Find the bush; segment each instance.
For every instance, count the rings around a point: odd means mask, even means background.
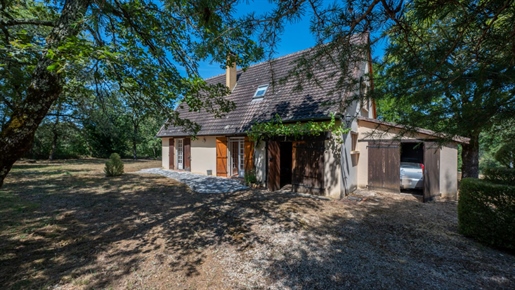
[[[515,186],[515,169],[507,168],[487,168],[483,171],[484,177],[485,175],[485,180],[489,181],[493,183],[509,185]]]
[[[123,174],[124,172],[124,166],[122,161],[120,157],[117,153],[114,153],[110,155],[110,160],[108,160],[105,164],[104,173],[105,171],[106,176],[118,176]]]
[[[257,178],[254,170],[250,170],[250,171],[245,172],[244,178],[246,186],[247,185],[256,184],[257,182]]]
[[[460,188],[460,196],[458,204],[458,214],[459,230],[461,234],[471,237],[485,244],[500,248],[515,250],[515,186],[501,184],[497,184],[484,180],[466,178],[462,182]]]

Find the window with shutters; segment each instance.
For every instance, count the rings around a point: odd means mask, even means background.
[[[177,144],[176,142],[177,150],[177,169],[184,169],[184,165],[183,167],[184,161],[184,152],[183,147],[184,149],[183,143],[183,139],[177,139]]]

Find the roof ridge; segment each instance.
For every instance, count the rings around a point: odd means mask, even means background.
[[[330,43],[326,43],[322,44],[315,44],[314,46],[298,51],[287,54],[276,58],[264,60],[247,67],[246,69],[248,69],[262,65],[267,64],[271,62],[281,60],[290,57],[305,53],[308,51],[316,49],[319,46],[325,46],[329,44]],[[367,37],[369,33],[362,33],[358,34],[355,34],[351,36],[351,41],[362,40],[363,37]],[[225,73],[220,73],[218,75],[203,79],[206,80],[210,80],[215,78],[220,77],[225,75]],[[237,68],[237,73],[243,72],[245,70],[242,68],[238,69]]]
[[[299,54],[303,53],[309,50],[315,49],[315,45],[314,47],[307,48],[303,50],[290,53],[286,55],[280,56],[281,57],[266,60],[256,63],[244,69],[243,68],[237,69],[237,73],[243,72],[244,70],[259,66],[265,64],[266,64],[272,61],[276,61]],[[204,78],[205,81],[213,79],[219,77],[223,76],[227,73],[220,73],[220,74],[206,78]]]

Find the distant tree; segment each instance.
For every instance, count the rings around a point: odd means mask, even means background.
[[[515,142],[511,141],[513,142],[503,144],[496,152],[495,155],[495,159],[504,166],[508,168],[514,168],[515,166]]]
[[[238,58],[238,63],[243,66],[261,57],[263,51],[251,38],[252,33],[236,23],[234,16],[235,2],[231,0],[198,0],[188,1],[166,0],[159,1],[82,0],[50,1],[24,0],[13,0],[0,2],[0,51],[2,80],[0,85],[2,93],[0,105],[1,114],[0,151],[0,186],[16,160],[29,151],[37,128],[53,105],[65,89],[65,84],[75,84],[85,90],[99,91],[103,88],[127,83],[152,100],[152,109],[168,118],[170,123],[184,126],[190,130],[198,129],[195,125],[179,117],[172,109],[175,103],[183,98],[193,110],[205,109],[210,113],[221,115],[233,108],[233,104],[222,97],[229,92],[223,85],[209,85],[200,78],[197,71],[198,61],[210,57],[215,63],[226,64],[229,53],[233,52],[232,62]]]

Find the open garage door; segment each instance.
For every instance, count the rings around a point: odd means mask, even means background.
[[[425,164],[424,173],[424,201],[428,201],[432,200],[436,197],[440,196],[439,171],[440,173],[440,149],[438,143],[434,142],[424,142],[424,166]]]
[[[267,175],[268,179],[267,184],[270,191],[280,190],[280,146],[279,142],[275,141],[268,141],[267,146],[269,162],[268,167],[268,173]]]
[[[368,146],[368,185],[369,189],[384,190],[400,193],[400,143],[395,141],[391,142],[387,142],[371,141]]]

